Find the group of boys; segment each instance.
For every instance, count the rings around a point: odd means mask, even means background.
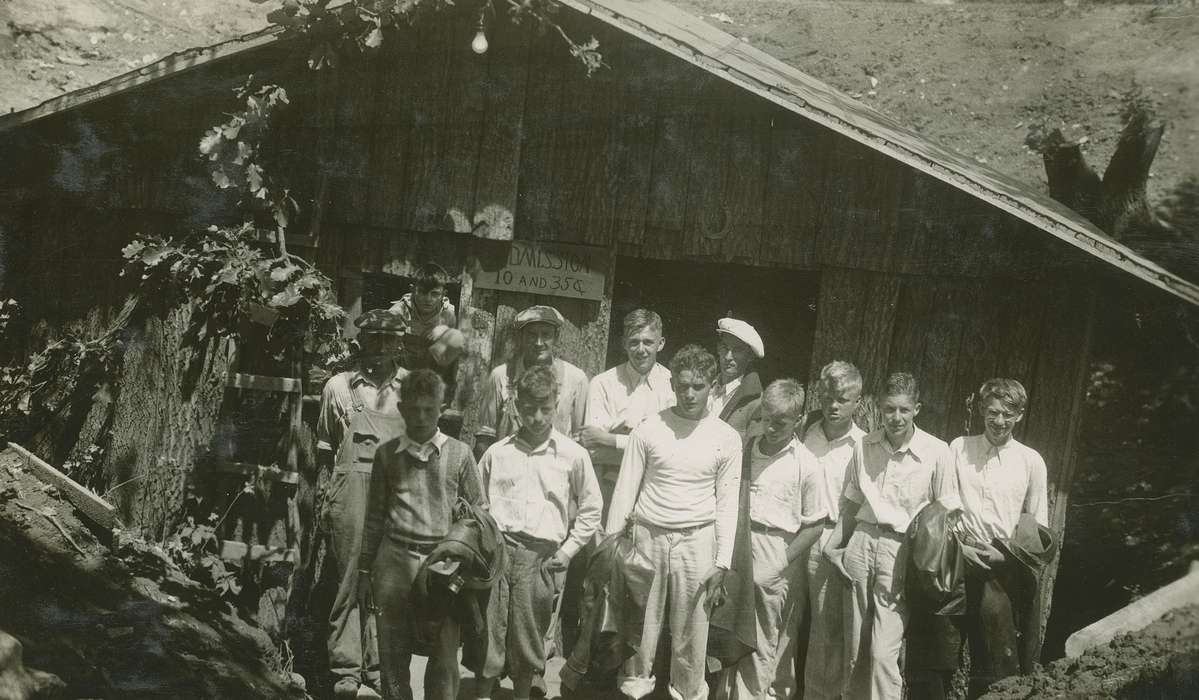
[[[656,361],[665,343],[659,314],[638,308],[624,320],[625,362],[591,379],[556,353],[563,316],[550,306],[531,306],[515,316],[516,357],[491,371],[481,399],[474,450],[437,429],[446,384],[435,371],[399,369],[394,338],[410,327],[394,313],[372,312],[359,319],[362,367],[331,379],[322,399],[321,448],[336,455],[326,520],[343,576],[330,626],[329,650],[338,693],[356,693],[360,682],[381,688],[386,698],[410,698],[408,664],[412,650],[408,603],[414,572],[447,532],[455,498],[487,507],[503,537],[505,567],[492,586],[486,612],[485,652],[476,673],[478,698],[488,700],[502,675],[511,677],[515,699],[526,700],[545,669],[547,636],[558,617],[564,628],[577,622],[577,613],[560,600],[597,536],[629,540],[620,565],[625,593],[641,612],[638,646],[620,667],[617,684],[624,696],[641,699],[654,691],[658,640],[670,636],[668,694],[681,700],[708,698],[900,698],[904,685],[899,662],[910,612],[903,584],[909,557],[906,530],[920,509],[934,501],[965,512],[975,546],[963,545],[971,567],[968,594],[1006,566],[1000,545],[1024,512],[1045,525],[1045,464],[1010,435],[1028,400],[1018,381],[987,381],[978,398],[986,432],[946,444],[915,426],[921,398],[915,378],[903,372],[890,375],[881,396],[882,428],[868,435],[854,423],[864,382],[854,365],[839,360],[823,367],[819,382],[820,413],[806,421],[804,387],[788,378],[763,387],[753,366],[766,355],[763,341],[752,325],[729,317],[717,322],[717,356],[694,344],[679,349],[667,369]],[[725,600],[739,527],[749,529],[756,628],[755,650],[731,667],[709,674],[709,617]],[[424,685],[427,698],[456,698],[458,690],[458,627],[446,623],[432,648]],[[377,613],[380,662],[364,644],[356,610],[372,596]],[[446,301],[412,307],[424,319],[444,312]],[[801,621],[809,624],[804,663],[800,662]],[[379,416],[398,401],[401,422]],[[972,647],[972,655],[1012,651]]]

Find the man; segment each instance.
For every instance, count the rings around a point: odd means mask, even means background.
[[[378,659],[373,634],[362,635],[357,607],[358,565],[372,464],[378,445],[404,434],[404,422],[398,410],[400,381],[406,373],[395,361],[405,327],[396,316],[384,310],[372,310],[356,319],[359,369],[341,373],[330,378],[323,389],[317,428],[319,468],[332,470],[317,530],[326,547],[326,566],[336,582],[336,592],[329,615],[328,651],[336,698],[355,697],[364,675],[367,684],[378,687]],[[365,650],[362,645],[364,635],[369,643]]]
[[[823,554],[823,549],[828,545],[840,515],[840,502],[847,469],[865,433],[853,420],[859,405],[863,382],[860,372],[853,364],[843,361],[832,361],[822,368],[817,386],[822,416],[804,434],[803,441],[818,461],[821,484],[828,512],[818,544],[813,546],[807,561],[807,597],[810,625],[804,669],[804,699],[809,700],[836,700],[842,696],[845,678],[845,637],[844,592],[846,588],[843,577]]]
[[[761,382],[757,373],[753,368],[756,361],[764,358],[764,344],[758,332],[747,322],[731,318],[722,318],[717,323],[717,358],[719,362],[719,382],[709,397],[711,412],[734,428],[744,440],[755,433],[762,391]]]
[[[667,624],[671,633],[670,695],[680,700],[704,700],[708,693],[705,674],[710,609],[723,603],[724,577],[730,566],[737,527],[741,466],[741,438],[734,429],[708,413],[708,398],[717,371],[715,357],[699,346],[689,345],[677,352],[670,365],[676,404],[645,421],[632,432],[626,447],[606,527],[608,535],[630,530],[635,556],[622,562],[627,592],[645,612],[638,651],[622,665],[619,682],[621,692],[637,700],[654,689],[653,662],[659,636]]]
[[[583,371],[569,362],[556,357],[557,342],[564,319],[557,310],[548,306],[534,305],[518,313],[513,323],[517,339],[517,355],[514,362],[501,364],[492,371],[486,384],[481,402],[475,444],[475,454],[479,459],[487,448],[498,439],[515,434],[521,425],[514,403],[514,385],[528,369],[537,366],[548,366],[553,370],[559,385],[559,395],[552,427],[565,435],[575,435],[583,426],[587,404],[588,380]]]
[[[959,539],[968,564],[966,580],[967,613],[963,621],[970,652],[970,697],[977,697],[993,682],[1021,672],[1017,630],[1029,616],[1028,602],[1035,598],[1035,591],[1021,591],[1020,566],[1010,554],[1022,515],[1031,516],[1039,526],[1048,528],[1046,464],[1040,454],[1012,437],[1013,428],[1023,419],[1028,396],[1022,384],[1014,379],[998,378],[986,381],[977,393],[977,410],[984,423],[984,434],[955,438],[950,447],[964,511]]]
[[[809,550],[822,534],[827,511],[822,473],[815,458],[795,434],[804,417],[804,390],[793,378],[771,382],[762,396],[762,435],[748,442],[743,459],[749,462],[749,507],[757,631],[757,648],[721,678],[718,696],[738,700],[765,700],[769,698],[792,698],[798,691],[794,662],[805,601],[803,582]]]
[[[849,467],[836,528],[824,552],[852,583],[849,628],[847,697],[877,700],[900,700],[903,683],[899,663],[909,611],[904,586],[908,554],[905,533],[913,517],[928,503],[937,500],[956,508],[957,492],[948,445],[917,427],[914,421],[921,408],[917,380],[907,372],[896,372],[886,380],[881,406],[884,427],[865,436]],[[840,548],[848,538],[848,547]]]
[[[406,433],[380,446],[375,455],[365,519],[363,544],[359,561],[359,607],[367,605],[371,592],[378,611],[379,648],[383,697],[389,700],[412,699],[409,668],[417,637],[411,603],[415,577],[425,559],[450,529],[453,508],[458,497],[478,506],[485,503],[481,481],[468,445],[445,435],[437,428],[445,391],[444,381],[432,370],[420,369],[403,378],[400,411],[406,423]],[[452,615],[440,621],[431,647],[424,680],[425,699],[455,700],[459,687],[458,650],[460,630]]]
[[[675,397],[671,385],[671,372],[656,361],[664,345],[662,321],[657,313],[644,309],[637,309],[626,315],[623,325],[623,345],[627,361],[593,378],[590,383],[586,426],[582,429],[580,442],[590,450],[604,498],[606,515],[630,432],[648,418],[674,405]]]
[[[506,560],[503,573],[492,587],[487,610],[487,647],[477,689],[479,700],[488,700],[505,669],[512,676],[514,700],[528,700],[534,677],[545,673],[543,640],[550,627],[558,576],[566,570],[571,559],[600,527],[602,500],[588,452],[553,426],[558,400],[558,382],[550,367],[537,366],[522,374],[516,385],[515,405],[521,422],[517,434],[500,439],[486,451],[479,465],[492,513],[505,540]]]

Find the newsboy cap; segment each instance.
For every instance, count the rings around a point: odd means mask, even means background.
[[[518,330],[531,323],[541,322],[549,324],[559,328],[564,324],[564,318],[555,308],[543,305],[535,305],[527,308],[518,313],[514,320],[514,325]]]
[[[738,339],[747,345],[759,359],[764,357],[764,343],[760,336],[753,326],[742,320],[730,318],[723,318],[718,321],[717,332],[727,334]]]
[[[383,309],[374,309],[361,314],[355,321],[355,325],[360,332],[402,335],[408,331],[407,327],[398,315]]]

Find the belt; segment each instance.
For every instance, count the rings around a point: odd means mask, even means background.
[[[433,552],[439,543],[418,543],[399,540],[392,540],[399,546],[411,552],[427,556]]]
[[[772,534],[787,537],[796,534],[780,528],[764,525],[752,520],[750,522],[750,527],[752,531],[767,534]]]

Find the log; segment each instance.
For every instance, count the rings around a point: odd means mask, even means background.
[[[1172,610],[1199,602],[1199,560],[1191,563],[1190,572],[1180,579],[1140,599],[1102,619],[1072,634],[1064,644],[1067,657],[1076,658],[1091,648],[1108,643],[1117,635],[1136,631],[1142,629]]]
[[[43,481],[57,487],[69,501],[94,523],[107,530],[121,526],[116,508],[89,490],[38,457],[17,443],[9,442],[8,446],[23,457],[26,465]]]

